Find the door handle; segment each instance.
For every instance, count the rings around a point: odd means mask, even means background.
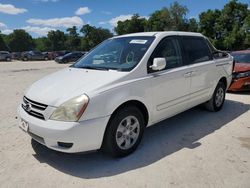
[[[186,78],[191,77],[192,73],[193,72],[186,72],[183,76]]]

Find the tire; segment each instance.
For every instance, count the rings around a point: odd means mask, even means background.
[[[29,58],[25,57],[24,56],[23,61],[28,61],[28,59]]]
[[[209,101],[205,103],[205,108],[210,111],[215,112],[220,111],[223,106],[225,99],[226,87],[224,83],[223,82],[219,82],[215,89],[215,90],[212,97]]]
[[[117,111],[111,118],[107,126],[102,146],[102,150],[109,155],[113,157],[124,157],[134,152],[140,143],[142,138],[145,127],[145,121],[143,115],[139,109],[133,106],[127,106]],[[127,123],[131,122],[130,125]]]
[[[45,57],[44,60],[47,61],[49,60],[48,57]]]
[[[7,61],[11,61],[11,58],[7,57],[6,60]]]

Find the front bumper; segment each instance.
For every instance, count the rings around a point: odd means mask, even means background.
[[[50,120],[41,120],[30,115],[26,113],[20,105],[18,111],[21,119],[25,120],[29,125],[28,132],[31,137],[40,143],[54,150],[69,153],[83,152],[88,151],[100,149],[102,143],[105,130],[107,124],[110,116],[103,117],[84,121],[80,122],[65,122]],[[74,144],[70,147],[63,147],[58,143],[71,143]]]
[[[233,79],[232,83],[231,84],[231,85],[228,90],[231,91],[250,91],[250,77],[244,77],[246,78]]]

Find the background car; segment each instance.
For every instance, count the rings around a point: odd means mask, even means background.
[[[234,67],[232,84],[228,90],[231,91],[246,91],[246,90],[250,91],[250,50],[246,50],[244,51],[239,51],[233,52],[230,54],[234,57],[235,63],[235,67]]]
[[[53,60],[54,59],[53,54],[53,52],[42,52],[42,54],[47,57],[48,57],[48,60]]]
[[[63,56],[69,53],[70,53],[70,51],[64,50],[60,51],[56,51],[52,52],[53,59],[57,58],[58,57]]]
[[[70,53],[70,51],[64,51],[66,50],[62,51],[54,51],[48,52],[44,52],[42,53],[47,55],[49,60],[53,60],[57,57],[62,56],[66,54]]]
[[[73,52],[69,53],[63,56],[58,57],[54,60],[58,63],[63,63],[74,62],[76,61],[84,55],[87,53],[85,52]]]
[[[7,51],[0,51],[0,60],[3,61],[11,61],[11,54]]]
[[[12,59],[19,60],[21,60],[22,56],[22,52],[12,52],[11,55]]]
[[[26,52],[23,52],[22,54],[22,58],[20,58],[24,61],[33,60],[47,60],[49,59],[47,54],[45,52],[45,54],[41,52],[37,51],[30,51]]]

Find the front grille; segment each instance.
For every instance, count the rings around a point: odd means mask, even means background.
[[[23,101],[22,108],[30,115],[40,119],[45,120],[45,118],[43,114],[42,113],[48,106],[44,104],[36,102],[32,100],[31,100],[24,96],[23,99]]]
[[[250,85],[243,85],[241,89],[244,90],[250,90]]]
[[[48,105],[42,104],[29,99],[28,98],[24,96],[23,99],[23,100],[25,104],[30,103],[32,107],[33,108],[37,109],[42,110],[42,111],[46,109]]]

